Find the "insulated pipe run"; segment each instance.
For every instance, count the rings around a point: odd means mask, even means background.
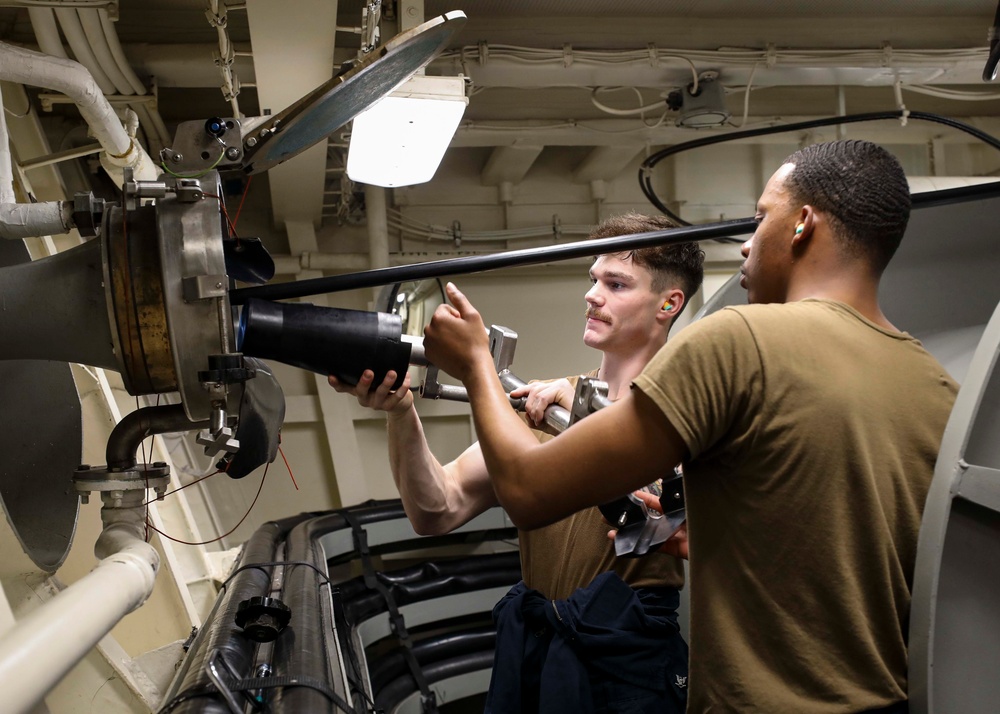
[[[101,68],[111,81],[119,94],[124,95],[131,95],[135,92],[130,82],[122,72],[110,48],[97,9],[78,9],[77,13],[87,41],[91,48]]]
[[[192,422],[187,418],[182,404],[173,404],[141,408],[126,415],[116,426],[109,438],[106,450],[107,467],[113,469],[127,469],[134,468],[136,464],[135,454],[143,439],[153,435],[173,432],[194,430],[208,426],[209,420]]]
[[[308,567],[286,568],[282,594],[282,599],[291,611],[290,632],[275,640],[272,660],[276,675],[319,681],[337,692],[333,674],[335,662],[330,659],[332,649],[330,640],[334,635],[334,624],[329,618],[330,589],[318,571]],[[333,514],[310,519],[290,530],[286,540],[286,558],[290,561],[303,561],[314,564],[321,572],[326,572],[326,564],[318,541],[321,536],[345,526],[343,515]],[[286,686],[275,690],[271,700],[271,710],[276,714],[293,714],[299,712],[336,712],[333,703],[318,691],[305,687]]]
[[[59,8],[54,10],[57,19],[74,55],[78,60],[89,72],[101,90],[103,94],[114,94],[116,90],[114,84],[103,70],[87,38],[79,16],[74,8]]]
[[[52,8],[42,7],[28,7],[28,15],[41,52],[48,55],[64,59],[68,58],[60,37],[57,23]]]
[[[79,62],[53,57],[0,42],[0,79],[59,91],[73,99],[92,132],[105,151],[101,162],[116,182],[122,183],[122,168],[131,167],[137,180],[154,180],[159,174],[152,160],[135,140],[129,137],[111,106],[89,72]]]
[[[68,202],[51,202],[28,204],[17,204],[13,188],[13,174],[5,112],[3,108],[2,94],[0,94],[0,239],[18,239],[43,235],[56,235],[66,233],[72,225],[72,205]]]
[[[102,8],[97,10],[103,32],[111,53],[121,72],[137,95],[146,95],[146,89],[142,82],[135,73],[127,59],[116,32],[106,10]]]
[[[3,692],[4,710],[16,714],[29,711],[126,615],[143,603],[152,592],[159,563],[159,554],[143,537],[144,510],[138,507],[146,493],[137,490],[132,507],[125,509],[101,509],[106,526],[95,548],[97,554],[104,557],[93,571],[23,618],[0,641],[0,688]],[[106,518],[106,511],[113,511],[112,518]]]
[[[244,676],[251,676],[250,669],[257,643],[244,636],[235,624],[235,616],[241,602],[250,598],[270,594],[272,567],[250,567],[235,573],[217,599],[164,697],[164,708],[181,698],[176,705],[166,710],[173,714],[187,714],[230,711],[211,686],[206,666],[214,651],[219,650],[229,665]],[[308,516],[299,515],[290,518],[263,524],[245,544],[234,569],[273,561],[279,541],[296,525]],[[201,696],[187,696],[200,691]]]

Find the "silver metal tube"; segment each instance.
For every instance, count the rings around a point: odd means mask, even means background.
[[[544,411],[544,422],[560,433],[568,428],[570,423],[570,411],[557,404],[552,404]],[[508,370],[502,370],[498,376],[505,391],[509,393],[514,390],[527,385],[526,383]],[[520,411],[524,410],[524,399],[511,399],[512,405]]]
[[[408,364],[420,366],[426,366],[430,364],[427,359],[424,348],[423,338],[419,336],[409,335],[403,334],[400,338],[402,342],[411,344],[411,350]]]
[[[231,317],[230,308],[227,300],[223,296],[216,299],[219,326],[221,353],[226,354],[230,353],[230,341],[229,337],[231,329]]]

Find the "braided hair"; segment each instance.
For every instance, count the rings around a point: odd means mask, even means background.
[[[701,285],[704,271],[703,266],[705,255],[698,242],[686,242],[669,245],[661,245],[627,251],[617,255],[649,270],[652,276],[652,291],[657,292],[675,284],[685,294],[685,302],[677,316],[682,312],[691,297]],[[676,223],[664,216],[652,216],[632,212],[608,218],[596,226],[589,235],[590,240],[664,230],[678,227]]]
[[[886,266],[900,244],[909,218],[911,203],[908,185],[903,169],[895,157],[886,150],[871,142],[859,140],[841,140],[808,146],[790,155],[784,162],[796,166],[785,180],[785,186],[796,201],[813,206],[829,215],[834,232],[850,256],[867,259],[879,274]]]

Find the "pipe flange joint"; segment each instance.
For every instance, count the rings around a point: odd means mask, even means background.
[[[108,493],[119,493],[123,494],[127,491],[153,489],[159,498],[164,493],[169,482],[170,470],[166,462],[155,462],[151,464],[138,464],[134,468],[119,470],[111,469],[106,466],[98,466],[80,465],[74,472],[72,479],[74,487],[85,499],[91,492]]]
[[[239,604],[235,617],[236,625],[242,629],[245,636],[256,642],[270,642],[276,639],[281,632],[289,623],[291,616],[291,609],[279,599],[262,596],[256,596],[243,601]]]

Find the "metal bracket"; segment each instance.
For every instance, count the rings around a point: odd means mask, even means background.
[[[201,275],[182,278],[182,287],[183,297],[186,302],[224,297],[227,293],[227,275]]]
[[[608,384],[594,377],[581,376],[578,381],[574,396],[570,419],[570,426],[599,409],[607,407],[612,403],[608,396]]]

